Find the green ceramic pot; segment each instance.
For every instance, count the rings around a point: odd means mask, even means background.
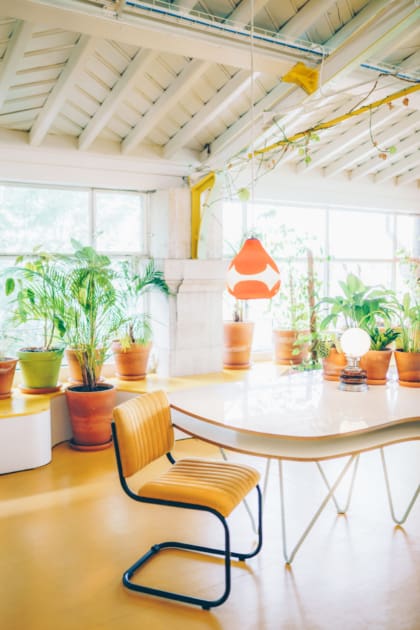
[[[19,350],[17,354],[22,374],[22,381],[21,389],[30,393],[45,393],[59,389],[58,383],[59,373],[63,356],[64,348],[57,348],[47,351],[43,351],[38,348],[26,348]]]

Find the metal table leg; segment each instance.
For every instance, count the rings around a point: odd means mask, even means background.
[[[281,459],[278,463],[279,469],[280,491],[281,515],[282,536],[283,550],[283,554],[286,564],[291,564],[297,552],[327,504],[332,498],[334,493],[350,467],[355,461],[358,455],[351,455],[335,481],[331,486],[327,480],[327,485],[329,491],[309,522],[303,533],[290,553],[288,552],[287,545],[286,522],[286,515],[284,491],[283,472],[283,463]]]
[[[408,506],[401,519],[398,519],[395,514],[391,492],[390,484],[389,479],[385,457],[383,448],[381,448],[380,451],[385,482],[390,510],[392,518],[396,524],[401,525],[405,522],[420,492],[420,484],[418,485],[416,490],[413,496],[408,505]]]

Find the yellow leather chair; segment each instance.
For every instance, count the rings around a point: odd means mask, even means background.
[[[158,391],[131,398],[114,409],[112,427],[115,451],[121,485],[128,496],[139,502],[156,504],[209,512],[218,518],[223,527],[225,546],[220,549],[173,541],[165,541],[154,545],[123,574],[123,584],[131,590],[201,606],[206,609],[220,605],[228,598],[231,586],[231,556],[243,560],[254,556],[260,551],[262,544],[262,503],[258,472],[249,466],[215,459],[187,458],[175,461],[171,453],[174,443],[174,434],[169,403],[164,391]],[[161,550],[168,548],[174,548],[224,556],[225,578],[225,590],[219,598],[210,600],[145,586],[131,581],[132,576]],[[258,503],[258,541],[255,549],[248,553],[232,552],[230,548],[230,534],[226,519],[254,487],[257,491]],[[130,488],[127,479],[165,454],[171,464],[168,470],[145,482],[136,490]],[[187,520],[185,528],[188,532],[189,524]]]

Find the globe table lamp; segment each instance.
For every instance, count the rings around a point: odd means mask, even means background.
[[[339,389],[345,391],[366,391],[368,388],[366,371],[362,369],[359,364],[360,357],[366,353],[370,348],[371,340],[367,332],[359,328],[355,327],[347,330],[342,335],[340,340],[341,346],[347,360],[347,364],[341,373],[339,381]]]

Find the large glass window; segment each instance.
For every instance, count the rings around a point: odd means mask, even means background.
[[[31,255],[35,247],[54,253],[69,253],[73,251],[71,241],[73,238],[84,245],[92,245],[99,251],[110,256],[115,263],[122,258],[132,257],[134,266],[140,264],[140,259],[146,255],[146,235],[147,229],[145,213],[144,194],[135,192],[52,186],[42,186],[7,183],[0,183],[0,215],[1,219],[0,242],[0,272],[13,265],[18,255]],[[37,330],[36,324],[28,322],[13,332],[12,349],[19,347],[33,337]],[[6,298],[2,287],[0,294],[0,328],[11,311],[10,299]]]
[[[291,260],[296,269],[306,269],[306,247],[310,248],[315,258],[316,277],[319,296],[341,294],[339,283],[352,271],[367,284],[381,284],[401,293],[406,286],[404,267],[399,261],[402,251],[420,257],[420,216],[393,213],[329,207],[305,207],[268,204],[251,204],[225,203],[223,221],[225,243],[224,256],[230,259],[238,249],[244,235],[252,230],[260,237],[265,247],[278,264],[283,284],[280,292],[287,290],[287,275]],[[282,300],[248,300],[245,305],[245,316],[255,322],[254,350],[271,350],[271,343],[273,321],[283,306]],[[230,319],[234,299],[226,294],[224,305],[224,319]],[[230,243],[235,243],[235,248],[230,247]]]

